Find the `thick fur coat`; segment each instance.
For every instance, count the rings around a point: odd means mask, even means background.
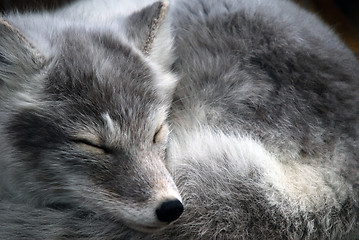
[[[357,239],[359,219],[358,192],[359,82],[359,63],[352,53],[330,29],[314,16],[289,1],[241,0],[178,0],[167,2],[139,1],[89,0],[79,2],[52,13],[4,16],[0,23],[0,149],[1,153],[0,164],[0,239],[295,239]],[[154,210],[162,200],[175,198],[183,202],[185,212],[169,226],[155,219]]]

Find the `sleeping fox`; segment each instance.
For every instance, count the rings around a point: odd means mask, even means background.
[[[176,0],[168,2],[113,0],[82,0],[54,12],[4,15],[0,22],[0,213],[0,239],[329,239],[356,239],[358,226],[358,205],[359,63],[353,54],[328,27],[311,14],[287,0]]]

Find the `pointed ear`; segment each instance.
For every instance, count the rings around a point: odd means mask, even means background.
[[[161,2],[156,2],[140,11],[133,14],[127,19],[126,27],[127,33],[130,39],[135,43],[136,47],[142,51],[144,55],[149,57],[156,62],[167,69],[169,69],[173,61],[172,49],[173,39],[171,32],[171,24],[168,13],[169,5],[169,1],[159,1]]]
[[[17,29],[4,19],[0,18],[0,97],[7,91],[20,89],[22,85],[31,80],[31,77],[38,72],[43,65],[45,59],[41,53],[31,45],[31,44]]]

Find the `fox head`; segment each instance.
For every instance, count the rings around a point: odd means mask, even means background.
[[[121,20],[115,20],[107,26],[87,28],[69,25],[44,37],[47,47],[40,46],[36,41],[32,42],[21,30],[4,20],[0,20],[0,104],[2,113],[0,117],[1,183],[1,192],[16,199],[40,206],[72,205],[86,208],[122,221],[130,227],[143,231],[150,231],[162,228],[180,216],[183,210],[179,193],[166,167],[165,156],[167,137],[169,130],[166,119],[176,81],[175,77],[167,71],[172,61],[171,52],[172,44],[167,13],[168,2],[158,2]]]

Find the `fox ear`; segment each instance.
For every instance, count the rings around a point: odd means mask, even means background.
[[[38,73],[43,64],[45,59],[41,53],[31,45],[31,44],[18,30],[4,19],[0,18],[0,97],[6,91],[16,90],[21,88],[24,83],[30,81],[31,77],[36,73]]]
[[[129,16],[126,28],[128,36],[143,53],[162,66],[168,69],[173,62],[172,48],[173,42],[171,31],[169,15],[168,13],[169,5],[169,1],[159,1],[161,2],[156,2],[149,6]]]

